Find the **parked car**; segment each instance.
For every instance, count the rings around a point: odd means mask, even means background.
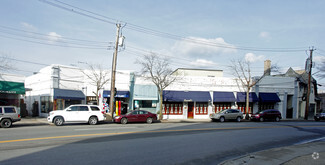
[[[13,122],[16,122],[21,120],[21,116],[20,115],[16,109],[16,107],[14,106],[0,106],[0,126],[3,128],[7,128],[11,127]]]
[[[157,120],[157,115],[149,112],[148,111],[140,110],[135,110],[133,111],[127,113],[127,114],[114,117],[114,122],[124,124],[131,122],[146,122],[150,124],[154,121]]]
[[[316,121],[325,120],[325,110],[323,110],[320,112],[315,114],[314,119]]]
[[[218,121],[223,122],[227,120],[235,120],[239,122],[240,122],[243,117],[243,113],[240,110],[236,109],[228,109],[221,111],[217,113],[213,113],[209,115],[210,119],[212,119],[212,121],[215,121],[220,120]]]
[[[262,122],[266,120],[274,120],[278,122],[278,120],[279,122],[281,118],[282,119],[281,113],[278,110],[274,109],[266,109],[268,110],[264,110],[259,112],[252,115],[251,116],[251,120],[260,121]]]
[[[64,124],[64,123],[73,122],[82,122],[87,123],[87,122],[91,125],[95,125],[100,121],[104,121],[105,119],[105,112],[100,110],[101,109],[97,106],[93,105],[72,105],[63,110],[59,110],[51,111],[49,114],[48,119],[47,117],[48,122],[54,123],[56,126],[60,126]]]

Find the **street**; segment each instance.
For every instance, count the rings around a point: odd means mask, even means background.
[[[0,164],[4,165],[21,164],[31,164],[35,165],[52,164],[218,164],[225,160],[258,151],[272,148],[296,144],[315,139],[325,138],[325,122],[305,122],[284,121],[280,122],[227,122],[223,123],[215,122],[191,123],[159,123],[147,124],[143,123],[129,124],[124,125],[111,123],[107,124],[100,124],[95,126],[84,124],[69,124],[59,127],[51,125],[29,126],[24,126],[16,125],[9,129],[0,129],[1,134],[0,141]]]

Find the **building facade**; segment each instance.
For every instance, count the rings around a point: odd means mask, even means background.
[[[131,71],[117,71],[116,84],[117,94],[115,97],[117,108],[121,113],[125,113],[131,110],[146,110],[155,113],[160,113],[159,100],[163,99],[163,108],[162,112],[165,119],[209,119],[209,114],[218,112],[224,109],[233,108],[239,108],[244,114],[246,107],[246,92],[241,90],[235,78],[223,77],[222,70],[212,70],[194,69],[193,72],[189,69],[182,69],[175,70],[174,75],[180,76],[174,82],[163,91],[163,98],[159,98],[157,88],[150,80],[143,76],[137,76]],[[85,71],[75,67],[59,65],[52,65],[42,69],[36,74],[26,78],[25,84],[30,90],[26,92],[26,97],[27,109],[33,113],[39,113],[38,116],[47,116],[48,112],[53,110],[62,109],[72,104],[97,104],[97,99],[95,95],[96,87],[87,76],[84,75]],[[267,76],[263,77],[249,93],[249,114],[254,113],[266,109],[279,109],[282,114],[283,118],[301,118],[304,114],[305,102],[303,101],[305,89],[300,77],[296,75],[289,69],[285,75]],[[99,106],[107,110],[110,98],[110,82],[109,80],[99,92]],[[315,103],[315,94],[310,95],[311,104]]]

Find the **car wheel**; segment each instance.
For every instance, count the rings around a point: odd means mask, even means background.
[[[237,122],[240,122],[241,121],[241,117],[238,116],[236,119]]]
[[[146,121],[149,125],[150,124],[154,121],[153,120],[150,116],[149,119],[148,117]]]
[[[90,116],[88,123],[91,125],[95,125],[99,122],[98,121],[97,117],[93,116],[91,118]]]
[[[320,121],[320,119],[316,118],[315,117],[315,121]]]
[[[225,120],[225,118],[224,117],[220,117],[219,121],[220,119],[220,122],[224,122]]]
[[[55,125],[58,126],[62,126],[64,122],[64,119],[61,117],[55,117],[54,122]]]
[[[279,116],[278,118],[277,116],[275,119],[276,122],[279,122],[280,120]]]
[[[127,118],[122,118],[121,120],[121,124],[127,124],[128,121]]]
[[[1,122],[1,127],[3,128],[7,128],[11,127],[12,123],[13,122],[9,119],[3,119]]]
[[[262,122],[264,121],[264,118],[262,117],[260,117],[259,121]]]
[[[211,119],[212,122],[216,122],[218,120],[214,119]]]

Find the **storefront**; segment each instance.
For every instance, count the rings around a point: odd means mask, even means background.
[[[158,109],[159,111],[158,103],[159,105],[158,98],[158,94],[157,87],[154,85],[141,85],[137,84],[134,86],[133,95],[133,101],[131,109],[134,110],[144,110],[148,111],[152,113],[157,113]]]
[[[60,89],[55,88],[54,90],[53,97],[53,110],[58,110],[63,109],[71,105],[76,104],[82,104],[85,99],[85,97],[84,93],[80,90],[76,90]],[[51,111],[51,106],[45,106],[45,107],[46,109],[41,109],[42,113],[49,113],[47,112]],[[47,105],[47,104],[51,105],[51,100],[44,98],[47,101],[43,102]],[[44,107],[42,104],[41,106],[42,108]],[[42,96],[41,99],[42,101]]]
[[[211,101],[211,97],[209,92],[205,91],[163,91],[163,111],[164,118],[169,119],[199,119],[208,118],[209,110],[209,104]]]
[[[237,92],[237,103],[238,109],[240,109],[245,115],[246,113],[246,92]],[[249,95],[249,106],[248,113],[251,114],[254,112],[253,106],[254,108],[254,103],[258,102],[259,100],[255,92],[250,92]]]
[[[16,82],[4,81],[0,81],[0,105],[10,105],[18,107],[20,107],[20,100],[25,93],[25,90],[24,83]]]
[[[281,101],[278,95],[276,94],[278,93],[261,93],[263,92],[259,93],[259,106],[258,110],[261,111],[267,109],[276,109],[278,108],[277,105],[278,102],[282,102]]]
[[[115,108],[117,108],[113,111],[117,111],[116,110],[121,114],[123,114],[127,113],[128,109],[129,99],[130,92],[128,91],[117,91],[115,97]],[[103,92],[103,101],[104,107],[109,107],[109,105],[111,94],[110,96],[111,92],[106,90],[104,91]]]
[[[236,99],[235,97],[233,93],[234,92],[213,92],[213,101],[214,107],[212,112],[215,113],[219,112],[225,109],[230,109],[233,105],[234,107]]]

